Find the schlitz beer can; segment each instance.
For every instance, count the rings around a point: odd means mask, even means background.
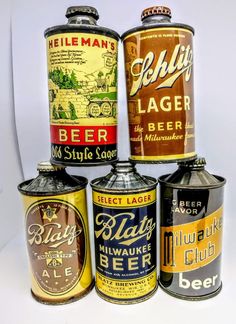
[[[95,8],[87,6],[77,6],[67,8],[68,24],[48,28],[45,33],[47,48],[48,70],[49,102],[51,142],[51,161],[55,164],[60,164],[73,166],[106,164],[117,160],[117,48],[119,37],[117,33],[109,29],[97,25],[98,13]]]
[[[181,160],[188,160],[196,156],[195,151],[194,112],[193,81],[193,53],[192,40],[194,29],[188,25],[171,22],[171,10],[166,7],[159,6],[149,8],[144,10],[141,17],[143,25],[128,31],[122,35],[124,46],[127,91],[129,126],[131,155],[131,160],[143,163],[173,162]]]
[[[163,176],[159,178],[160,188],[161,218],[160,261],[160,285],[167,293],[179,298],[193,300],[199,300],[208,298],[214,296],[220,292],[222,286],[221,279],[221,263],[223,212],[223,187],[225,183],[225,179],[219,176],[215,176],[208,173],[204,168],[206,163],[204,158],[199,158],[192,161],[184,162],[180,162],[178,170],[172,174]]]
[[[31,273],[32,285],[32,294],[36,300],[46,304],[62,304],[74,301],[84,296],[93,288],[94,282],[92,274],[91,264],[86,197],[86,191],[87,179],[79,176],[71,176],[67,174],[64,167],[54,166],[47,162],[43,162],[38,165],[39,174],[36,178],[21,183],[18,188],[22,195],[25,212],[26,236]]]
[[[106,176],[93,180],[91,184],[93,191],[94,224],[95,242],[96,270],[96,289],[99,296],[110,302],[120,304],[130,304],[144,301],[153,295],[157,288],[156,239],[156,180],[147,176],[142,176],[138,174],[133,164],[125,161],[113,164],[111,172]]]

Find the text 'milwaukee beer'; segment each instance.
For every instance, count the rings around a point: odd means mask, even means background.
[[[36,178],[24,182],[17,187],[22,194],[25,212],[26,238],[31,269],[32,293],[36,300],[48,304],[62,304],[74,301],[84,296],[93,288],[94,282],[91,267],[90,246],[89,241],[86,196],[86,191],[87,179],[79,176],[71,176],[67,174],[64,167],[54,166],[47,162],[43,162],[38,165],[39,174]]]
[[[179,167],[177,171],[172,174],[163,176],[159,178],[160,188],[161,219],[160,244],[160,284],[163,289],[170,294],[176,297],[193,300],[205,299],[214,296],[220,292],[222,286],[221,279],[221,274],[223,215],[223,187],[225,183],[225,179],[221,177],[212,175],[204,169],[206,163],[204,158],[199,158],[192,161],[184,162],[179,162]]]
[[[152,296],[157,288],[156,249],[157,251],[156,228],[156,182],[153,178],[139,175],[131,162],[117,162],[111,171],[107,176],[93,180],[91,183],[93,190],[94,225],[95,243],[96,269],[96,289],[99,295],[106,300],[114,303],[125,304],[137,303],[145,300]]]
[[[105,164],[117,160],[117,47],[119,36],[116,32],[103,27],[97,26],[96,22],[100,16],[95,8],[87,6],[69,7],[66,14],[68,24],[49,28],[44,32],[47,42],[48,74],[51,146],[51,161],[56,164],[61,164],[74,166],[85,165],[94,165]]]
[[[170,22],[171,12],[169,8],[159,6],[145,9],[142,14],[143,25],[132,29],[123,34],[122,38],[124,43],[125,63],[127,90],[129,123],[131,159],[140,162],[170,162],[190,159],[195,156],[194,111],[193,82],[193,52],[192,37],[194,32],[193,28],[188,25]]]

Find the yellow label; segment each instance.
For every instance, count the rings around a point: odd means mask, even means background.
[[[26,217],[25,221],[26,225],[26,238],[31,269],[32,287],[32,291],[40,300],[51,302],[61,302],[84,293],[87,288],[91,285],[92,281],[91,258],[88,231],[88,224],[86,200],[86,190],[84,189],[77,192],[61,195],[36,197],[23,195]]]
[[[107,36],[90,33],[73,32],[57,34],[47,37],[48,69],[49,98],[50,104],[50,117],[51,125],[64,125],[99,126],[117,125],[117,46],[118,42],[113,38]]]
[[[175,273],[178,272],[184,272],[194,270],[204,266],[210,263],[220,255],[222,248],[222,213],[223,209],[222,207],[210,215],[202,219],[190,223],[166,227],[161,227],[161,270],[165,272]]]
[[[132,298],[139,298],[144,296],[154,290],[157,284],[157,275],[155,270],[153,272],[146,276],[139,278],[131,280],[117,280],[105,277],[101,273],[97,272],[96,275],[96,284],[99,291],[105,295],[117,299],[124,300]]]
[[[93,202],[97,205],[109,207],[115,207],[119,208],[124,207],[130,208],[128,207],[135,207],[144,206],[148,205],[152,203],[156,200],[156,190],[151,190],[153,191],[144,192],[136,194],[127,194],[123,195],[115,194],[106,194],[94,191],[93,192]]]

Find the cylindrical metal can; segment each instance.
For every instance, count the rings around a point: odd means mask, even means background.
[[[64,167],[54,166],[47,162],[43,162],[38,165],[39,174],[36,178],[21,183],[18,188],[22,195],[25,212],[26,238],[31,271],[32,289],[31,289],[33,297],[38,301],[47,304],[62,304],[74,301],[86,295],[94,286],[94,280],[92,275],[91,264],[86,197],[86,191],[87,179],[79,176],[71,176],[67,174]]]
[[[160,245],[161,249],[160,256],[160,285],[167,293],[179,298],[191,300],[200,300],[209,298],[214,296],[220,292],[222,286],[221,279],[221,261],[222,239],[223,213],[223,187],[225,183],[225,179],[219,176],[215,176],[208,173],[204,168],[206,163],[204,158],[198,158],[194,160],[186,162],[180,162],[178,170],[170,175],[165,175],[159,178],[160,187],[161,221]]]
[[[171,12],[169,8],[158,6],[143,10],[142,16],[142,26],[131,29],[122,35],[124,47],[127,92],[131,159],[137,162],[148,163],[175,162],[181,160],[189,160],[195,157],[194,105],[193,86],[193,57],[192,38],[194,31],[192,27],[184,24],[170,22]]]
[[[49,100],[51,143],[51,161],[55,164],[60,164],[73,166],[106,164],[117,160],[117,51],[119,36],[115,31],[97,25],[98,13],[95,8],[87,6],[77,6],[67,8],[68,24],[48,28],[45,32],[47,44]]]
[[[95,242],[96,270],[96,289],[99,296],[110,302],[120,304],[129,304],[141,302],[151,297],[157,289],[156,232],[156,179],[146,176],[142,176],[138,174],[133,163],[122,161],[114,164],[110,173],[104,177],[93,180],[91,184],[93,191],[94,224]]]

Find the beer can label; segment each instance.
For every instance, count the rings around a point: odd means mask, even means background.
[[[131,158],[134,160],[173,160],[189,158],[195,155],[194,109],[193,84],[193,61],[192,32],[183,28],[154,28],[140,31],[130,34],[124,38],[125,65],[126,73],[130,140],[131,152]]]
[[[47,37],[48,69],[49,101],[52,160],[69,164],[92,163],[100,163],[106,161],[117,160],[117,44],[117,40],[108,36],[91,33],[81,33],[73,32],[52,35]]]
[[[174,195],[172,200],[166,199],[163,200],[163,210],[165,210],[166,214],[161,215],[161,240],[160,265],[161,269],[160,282],[166,289],[183,296],[202,296],[210,294],[217,290],[221,285],[220,271],[222,244],[223,209],[222,207],[221,188],[213,189],[209,196],[209,190],[194,190],[192,191],[180,190]],[[217,205],[212,206],[218,201]]]
[[[96,286],[98,291],[104,296],[115,301],[130,301],[144,297],[154,291],[157,285],[156,260],[156,190],[152,190],[146,192],[130,194],[110,194],[93,191],[94,215],[95,246],[96,266]]]
[[[82,295],[92,282],[92,278],[88,229],[87,213],[85,201],[86,197],[85,189],[72,194],[54,196],[40,197],[23,196],[26,213],[26,237],[32,277],[32,291],[35,296],[43,301],[54,302],[62,302],[68,299]]]

